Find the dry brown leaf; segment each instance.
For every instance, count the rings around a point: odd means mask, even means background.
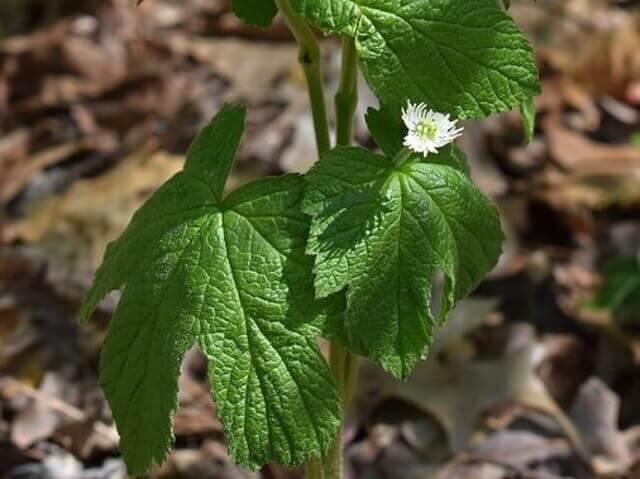
[[[631,455],[624,434],[619,430],[618,426],[620,399],[607,385],[598,378],[592,377],[581,386],[571,411],[571,416],[579,431],[584,445],[591,456],[594,469],[599,475],[622,475],[631,464]]]
[[[27,158],[23,157],[20,161],[12,161],[9,157],[6,166],[0,160],[0,166],[3,170],[3,175],[0,180],[0,201],[7,201],[14,197],[25,185],[32,177],[36,173],[47,167],[60,162],[81,151],[85,145],[85,141],[72,141],[51,147],[36,154],[31,155]]]
[[[26,406],[18,412],[17,417],[13,420],[11,433],[13,442],[21,448],[26,448],[37,441],[52,437],[64,423],[77,425],[83,423],[97,436],[101,444],[113,447],[117,444],[118,436],[114,426],[108,426],[62,399],[63,396],[72,394],[76,389],[78,385],[72,385],[55,373],[48,372],[37,389],[11,377],[0,378],[0,394],[7,398],[22,396],[29,400]]]
[[[580,437],[571,421],[553,399],[536,373],[537,368],[545,356],[544,345],[535,341],[532,330],[527,333],[514,331],[501,357],[494,359],[467,359],[459,361],[441,362],[433,355],[429,361],[419,363],[407,383],[400,383],[387,375],[373,374],[374,377],[366,377],[373,372],[366,367],[361,380],[367,384],[374,384],[379,392],[378,397],[363,389],[358,396],[356,408],[362,412],[369,410],[382,399],[397,398],[407,401],[434,416],[446,431],[450,447],[453,452],[461,452],[467,448],[481,414],[491,407],[507,403],[516,403],[545,413],[552,417],[562,429],[578,455],[584,458],[588,457],[582,445]],[[446,345],[455,344],[463,335],[479,326],[495,302],[484,300],[462,307],[468,300],[463,300],[454,310],[453,315],[459,315],[458,320],[454,319],[442,334],[442,347],[435,341],[434,350],[441,353],[446,350]],[[477,319],[474,310],[479,312]]]
[[[552,159],[561,167],[560,171],[551,169],[547,170],[543,178],[547,188],[538,188],[536,195],[552,205],[558,210],[570,211],[585,207],[591,209],[600,209],[614,204],[629,205],[640,202],[640,149],[630,145],[598,143],[577,132],[565,127],[558,115],[551,115],[543,121],[543,127]]]
[[[461,451],[466,448],[480,414],[489,407],[506,402],[514,401],[534,409],[546,412],[553,417],[563,429],[579,454],[583,452],[580,439],[570,421],[549,395],[542,383],[535,373],[539,351],[537,346],[531,346],[507,355],[501,359],[446,365],[430,362],[419,365],[409,382],[399,386],[396,395],[417,404],[438,418],[448,432],[452,451]]]
[[[180,380],[179,405],[174,421],[174,431],[177,436],[194,436],[203,437],[222,436],[223,428],[216,416],[216,410],[208,387],[206,383],[194,380],[189,374],[183,371]]]
[[[470,456],[475,460],[485,461],[508,466],[519,471],[525,476],[529,465],[543,463],[548,460],[560,457],[565,458],[572,454],[571,447],[568,441],[563,438],[550,438],[524,430],[502,430],[494,433],[470,451]]]
[[[554,160],[570,173],[579,176],[604,175],[611,176],[629,176],[640,182],[640,149],[629,145],[614,145],[597,143],[589,139],[582,134],[564,127],[560,119],[556,116],[551,116],[545,119],[543,126],[546,133],[550,151]]]
[[[537,54],[546,63],[567,80],[585,89],[594,97],[609,95],[619,98],[624,98],[629,86],[640,79],[640,53],[637,48],[640,38],[640,14],[636,11],[626,11],[612,8],[604,2],[599,5],[593,0],[567,0],[547,9],[546,26],[554,32],[552,40],[549,44],[537,47]]]

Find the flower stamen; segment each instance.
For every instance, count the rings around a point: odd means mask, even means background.
[[[424,120],[417,125],[416,130],[421,139],[426,140],[433,140],[437,135],[438,129],[436,123],[432,121]]]

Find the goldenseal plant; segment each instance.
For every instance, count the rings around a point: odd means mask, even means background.
[[[497,208],[472,183],[465,155],[453,141],[464,132],[457,122],[520,108],[527,137],[533,133],[533,98],[540,89],[531,46],[505,10],[507,2],[491,0],[234,0],[234,12],[248,24],[266,27],[280,11],[300,46],[299,61],[306,76],[319,159],[305,176],[290,175],[253,181],[225,195],[224,187],[244,131],[245,109],[238,104],[226,105],[198,135],[188,151],[184,169],[159,188],[138,211],[121,237],[109,245],[78,318],[85,322],[106,294],[120,288],[122,295],[105,340],[100,363],[100,378],[120,436],[120,448],[130,474],[141,475],[163,461],[173,442],[172,419],[177,406],[178,379],[184,354],[196,344],[208,359],[210,386],[232,458],[245,468],[256,469],[271,461],[292,467],[304,464],[307,479],[341,479],[341,424],[355,387],[359,357],[369,357],[394,376],[405,380],[418,360],[425,358],[434,333],[458,300],[470,293],[497,262],[503,239]],[[317,30],[341,37],[342,69],[335,99],[336,121],[335,146],[330,140]],[[367,111],[366,124],[381,153],[351,146],[359,70],[380,102],[380,108]],[[431,301],[435,276],[443,276],[441,300]],[[317,345],[318,336],[330,341],[328,362]]]

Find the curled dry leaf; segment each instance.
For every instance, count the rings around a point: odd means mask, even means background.
[[[592,377],[582,385],[571,410],[571,415],[579,432],[586,449],[589,453],[594,470],[601,475],[624,474],[630,465],[631,459],[630,451],[624,436],[618,427],[620,401],[616,394],[601,380],[596,377]]]

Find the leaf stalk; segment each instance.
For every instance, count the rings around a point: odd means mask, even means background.
[[[299,46],[298,60],[303,69],[306,79],[311,107],[317,148],[319,157],[330,148],[330,138],[324,92],[323,76],[321,66],[321,53],[318,41],[311,28],[301,16],[295,12],[288,0],[275,0],[280,11],[285,18]]]
[[[403,147],[392,159],[393,164],[398,168],[399,168],[403,165],[413,157],[415,156],[415,152],[414,152],[407,147]]]
[[[322,479],[323,475],[322,464],[318,458],[311,458],[305,465],[305,470],[304,479]]]
[[[342,39],[342,65],[340,83],[335,98],[336,117],[337,129],[337,145],[348,145],[352,142],[354,121],[353,119],[357,106],[358,99],[357,80],[357,60],[355,46],[353,39],[346,37]]]

